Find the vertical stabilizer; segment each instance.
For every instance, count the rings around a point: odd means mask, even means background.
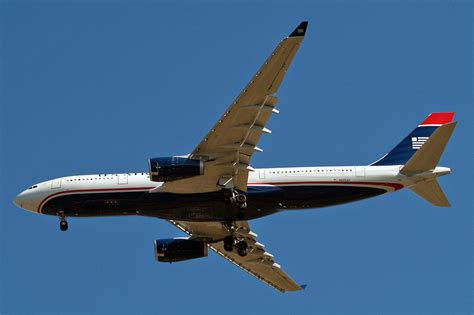
[[[454,112],[442,112],[438,113],[432,113],[416,128],[395,147],[390,152],[380,159],[372,164],[370,165],[404,165],[421,149],[425,146],[435,132],[443,126],[452,122],[454,116]]]
[[[424,144],[407,162],[400,171],[402,174],[409,175],[430,171],[435,169],[446,146],[456,126],[457,122],[454,122],[445,124],[436,129],[429,139]]]
[[[438,183],[436,177],[451,173],[449,168],[437,167],[439,160],[456,126],[457,122],[453,122],[454,112],[440,112],[431,114],[395,147],[387,154],[370,165],[403,165],[400,170],[401,173],[407,176],[413,177],[414,181],[423,180],[409,188],[419,196],[435,206],[447,207],[451,206],[449,202]]]

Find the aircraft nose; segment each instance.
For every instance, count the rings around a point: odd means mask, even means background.
[[[24,198],[23,193],[18,194],[16,197],[15,197],[13,201],[16,206],[20,208],[24,208],[22,206],[23,201],[24,203]]]
[[[14,204],[18,207],[29,211],[35,212],[35,208],[34,201],[31,195],[25,192],[23,192],[19,194],[13,199]]]

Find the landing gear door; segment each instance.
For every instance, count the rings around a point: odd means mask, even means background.
[[[365,177],[365,167],[361,166],[356,166],[355,169],[356,173],[356,177]]]
[[[61,180],[62,180],[60,177],[59,179],[55,179],[51,181],[51,189],[57,189],[61,188]]]

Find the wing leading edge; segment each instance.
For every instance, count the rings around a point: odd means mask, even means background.
[[[244,191],[247,189],[248,173],[253,170],[249,164],[253,153],[263,151],[256,146],[262,133],[272,133],[265,127],[272,113],[279,113],[275,108],[278,100],[274,95],[278,90],[291,62],[303,39],[309,22],[302,22],[290,35],[281,41],[243,90],[190,155],[191,158],[197,158],[205,161],[204,174],[196,177],[168,182],[160,187],[160,191],[164,191],[176,193],[200,193],[220,190],[223,185]]]
[[[176,193],[201,193],[215,191],[225,188],[235,188],[243,191],[247,190],[248,173],[253,170],[250,165],[250,160],[254,152],[261,152],[257,145],[262,133],[272,133],[265,127],[272,113],[279,113],[275,108],[278,100],[274,95],[278,90],[291,62],[303,39],[309,22],[302,22],[290,35],[281,41],[243,90],[204,138],[188,157],[204,160],[204,174],[191,178],[167,182],[153,191],[162,191]],[[191,222],[170,220],[170,222],[194,239],[206,242],[211,249],[240,268],[281,292],[296,291],[305,289],[288,276],[274,260],[272,255],[266,251],[264,245],[257,241],[257,235],[251,231],[247,221],[229,222]],[[227,235],[244,240],[247,244],[247,254],[243,257],[238,255],[235,250],[231,251],[225,251],[223,240]]]

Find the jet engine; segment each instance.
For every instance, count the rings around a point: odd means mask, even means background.
[[[176,239],[167,239],[155,240],[155,259],[160,262],[175,262],[203,257],[207,257],[208,253],[208,248],[206,243],[199,241],[195,240],[175,238]]]
[[[202,160],[197,159],[193,159],[182,157],[159,157],[149,159],[149,173],[151,181],[160,182],[171,181],[193,177],[201,175],[204,173],[204,164]]]

